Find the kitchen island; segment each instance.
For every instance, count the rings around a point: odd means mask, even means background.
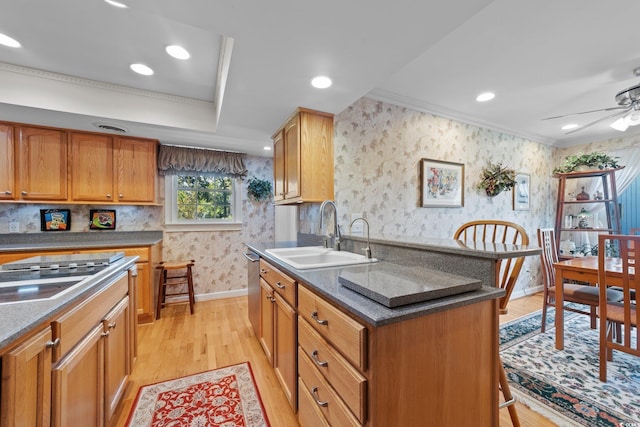
[[[155,318],[155,295],[156,289],[153,273],[162,256],[162,247],[163,231],[118,232],[114,231],[93,231],[95,232],[20,233],[0,235],[0,264],[39,255],[57,255],[100,252],[109,251],[123,251],[126,256],[137,256],[136,266],[138,271],[137,288],[137,314],[139,323],[152,323]]]
[[[477,248],[453,240],[421,239],[407,242],[372,238],[370,246],[378,262],[364,265],[300,270],[270,255],[267,248],[297,246],[296,242],[275,244],[249,243],[245,245],[260,257],[260,321],[256,333],[294,409],[298,408],[298,417],[301,425],[323,424],[364,426],[419,425],[492,426],[498,425],[498,299],[504,295],[504,290],[495,288],[495,265],[502,259],[539,253],[539,249],[507,245]],[[417,283],[423,278],[442,273],[464,275],[481,282],[475,290],[392,308],[383,305],[344,286],[344,277],[415,277]],[[350,236],[342,239],[342,248],[358,253],[367,243],[366,239]]]
[[[135,281],[136,257],[125,257],[105,266],[87,267],[81,280],[55,296],[0,304],[0,357],[2,376],[0,399],[0,425],[49,425],[56,426],[79,425],[94,426],[111,425],[113,416],[124,392],[128,376],[133,368],[137,352],[135,302],[136,298]],[[5,271],[0,274],[11,275],[11,281],[4,283],[19,287],[24,280],[15,280],[14,272]],[[70,267],[55,280],[63,280],[76,267]],[[37,286],[38,280],[29,280],[27,286]]]

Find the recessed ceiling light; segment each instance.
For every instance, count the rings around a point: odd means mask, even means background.
[[[568,124],[561,127],[562,130],[569,130],[577,128],[579,126],[576,124]]]
[[[485,102],[491,100],[495,97],[495,94],[491,92],[486,92],[477,96],[476,101],[481,102]]]
[[[269,146],[265,146],[263,147],[265,151],[271,151],[272,148]]]
[[[129,7],[125,4],[112,0],[103,0],[107,3],[115,7],[122,8],[127,8]]]
[[[142,75],[149,76],[154,74],[154,71],[149,67],[143,64],[138,63],[136,64],[131,64],[130,67],[133,71],[137,73]]]
[[[178,45],[170,45],[166,47],[166,52],[171,56],[177,59],[184,60],[188,59],[190,58],[190,54],[187,50],[182,47]]]
[[[322,89],[330,87],[332,83],[331,79],[325,76],[318,76],[314,78],[313,78],[311,82],[312,86],[316,88]]]
[[[9,47],[17,48],[21,47],[21,44],[16,40],[2,33],[0,33],[0,44]]]

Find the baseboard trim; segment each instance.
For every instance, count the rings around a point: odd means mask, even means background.
[[[195,295],[196,302],[199,301],[215,300],[235,297],[246,296],[248,292],[246,288],[245,289],[241,289],[225,291],[216,292],[203,294],[199,294]]]

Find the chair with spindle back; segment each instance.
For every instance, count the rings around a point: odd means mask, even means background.
[[[511,222],[499,220],[479,220],[463,224],[454,234],[454,239],[460,240],[464,242],[479,242],[487,244],[498,244],[529,245],[529,238],[525,229],[519,225]],[[495,286],[504,289],[506,293],[499,301],[499,314],[506,314],[508,302],[524,262],[524,256],[520,257],[497,260],[496,271],[496,281]],[[499,357],[499,389],[503,392],[504,402],[499,405],[500,408],[507,407],[514,427],[519,427],[520,423],[515,406],[515,399],[511,393],[503,364]]]

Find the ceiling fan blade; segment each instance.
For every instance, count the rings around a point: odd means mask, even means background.
[[[544,118],[541,120],[549,120],[567,117],[570,116],[585,114],[597,112],[607,111],[611,111],[624,109],[626,110],[630,107],[628,106],[616,106],[618,107],[613,107],[581,112],[577,113],[573,113],[562,115]]]
[[[565,133],[565,135],[571,134],[577,132],[586,128],[594,125],[603,121],[624,115],[626,112],[630,111],[632,107],[631,106],[627,107],[626,107],[624,111],[619,111],[604,117],[591,122],[577,128],[571,130]]]

